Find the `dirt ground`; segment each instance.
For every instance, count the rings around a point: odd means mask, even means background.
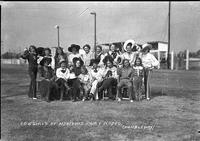
[[[181,71],[159,70],[154,71],[151,82],[152,91],[152,99],[149,101],[144,100],[140,102],[135,102],[131,103],[128,101],[116,102],[118,101],[94,101],[76,102],[74,103],[70,101],[54,101],[49,103],[39,100],[41,99],[35,100],[29,99],[27,96],[29,81],[27,70],[27,66],[21,65],[1,65],[1,139],[7,141],[80,141],[126,141],[196,141],[200,141],[200,71]]]

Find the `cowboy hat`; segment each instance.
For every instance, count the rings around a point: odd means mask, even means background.
[[[38,55],[40,56],[44,56],[44,47],[38,47],[37,50]]]
[[[146,43],[142,45],[142,50],[140,51],[145,52],[146,50],[150,51],[152,49],[152,45],[147,43]]]
[[[59,62],[59,64],[63,63],[64,61],[66,64],[66,60],[62,58]]]
[[[130,39],[126,41],[123,46],[125,52],[126,51],[128,50],[126,48],[129,43],[131,43],[132,44],[131,49],[134,47],[135,43],[135,41],[131,39]]]
[[[98,59],[91,59],[90,61],[90,65],[88,66],[92,66],[94,64],[92,63],[99,64],[100,60]]]
[[[74,57],[73,60],[72,60],[74,65],[75,65],[77,61],[81,61],[80,62],[81,67],[84,63],[83,61],[80,57],[78,58],[79,57]]]
[[[105,56],[105,58],[103,60],[104,65],[105,64],[106,64],[109,60],[112,64],[114,60],[111,55],[109,55]]]
[[[44,51],[47,50],[51,53],[51,49],[47,47],[48,48],[44,48]]]
[[[69,52],[72,52],[72,48],[75,48],[78,52],[80,48],[80,46],[75,44],[71,44],[71,45],[68,49]]]
[[[48,62],[48,64],[50,64],[52,60],[52,59],[48,57],[44,57],[40,62],[40,65],[43,66],[44,66],[44,63]]]
[[[91,48],[89,44],[87,44],[83,46],[83,50],[85,47],[88,47],[90,51]]]

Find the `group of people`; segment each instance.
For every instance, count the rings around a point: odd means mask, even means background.
[[[54,54],[50,48],[36,47],[32,45],[27,49],[24,52],[21,56],[23,59],[27,59],[29,63],[28,71],[31,79],[28,96],[33,99],[37,99],[36,93],[37,81],[38,83],[38,88],[42,99],[48,102],[55,99],[63,100],[66,97],[72,100],[73,102],[81,100],[83,101],[88,100],[101,100],[105,94],[106,91],[109,99],[121,101],[123,97],[123,91],[126,90],[131,102],[134,100],[141,100],[142,92],[142,87],[144,84],[145,90],[145,96],[148,101],[150,98],[149,82],[152,69],[158,67],[159,63],[158,61],[150,52],[152,45],[148,44],[144,44],[141,49],[140,47],[133,51],[134,46],[136,46],[134,40],[127,40],[123,46],[124,51],[123,53],[117,50],[115,44],[110,44],[108,52],[104,53],[100,45],[96,45],[96,53],[91,52],[91,47],[87,44],[82,47],[76,44],[72,44],[69,48],[66,54],[61,47],[56,47]]]

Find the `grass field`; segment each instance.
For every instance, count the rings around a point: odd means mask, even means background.
[[[27,72],[27,66],[19,65],[1,65],[1,139],[7,141],[105,141],[125,141],[178,141],[200,141],[200,71],[177,71],[157,70],[153,72],[153,76],[151,82],[153,98],[149,101],[144,100],[140,102],[135,102],[131,103],[128,101],[116,102],[118,101],[94,101],[76,102],[74,103],[70,101],[54,101],[49,103],[39,100],[32,100],[27,97],[29,78]]]

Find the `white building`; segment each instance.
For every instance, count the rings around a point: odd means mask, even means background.
[[[160,63],[162,59],[163,60],[167,61],[168,53],[168,43],[167,42],[159,41],[153,41],[151,42],[147,42],[152,45],[152,49],[150,51],[151,53],[155,55],[155,56],[158,60]]]

